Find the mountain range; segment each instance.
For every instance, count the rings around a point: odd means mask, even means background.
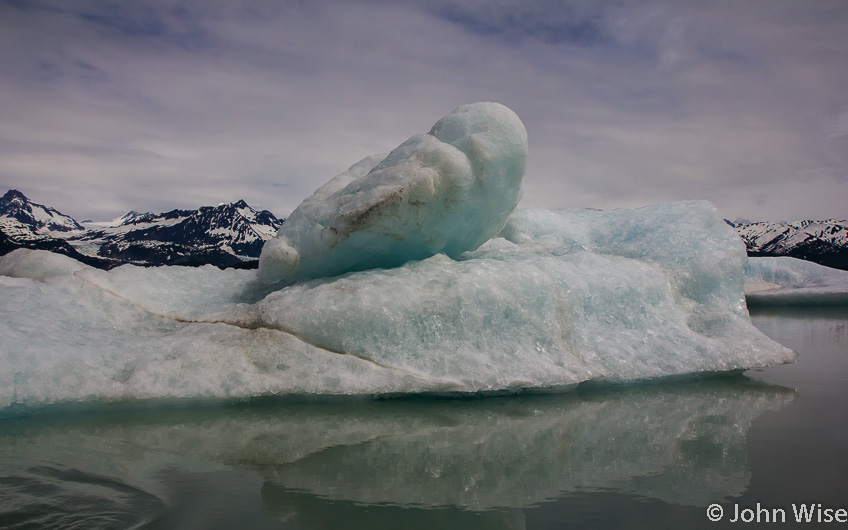
[[[96,267],[108,269],[121,264],[130,263],[146,266],[165,265],[197,265],[210,264],[222,267],[256,267],[263,244],[274,235],[283,222],[267,210],[256,211],[243,200],[216,206],[204,206],[194,210],[177,210],[156,214],[151,212],[141,213],[132,211],[109,222],[77,221],[52,208],[33,202],[18,190],[9,190],[0,200],[0,254],[22,247],[48,250],[68,255]]]
[[[68,255],[93,266],[107,269],[126,263],[148,266],[163,265],[197,265],[210,264],[222,267],[256,267],[263,244],[274,235],[284,221],[267,210],[256,211],[243,200],[216,206],[204,206],[194,210],[175,210],[157,214],[150,212],[141,213],[132,211],[109,222],[77,221],[53,208],[33,202],[18,190],[9,190],[0,200],[0,255],[20,247],[43,249]],[[745,242],[749,256],[790,256],[837,268],[848,269],[848,221],[832,220],[823,221],[773,222],[727,221]]]
[[[848,221],[831,219],[822,221],[807,220],[794,222],[753,222],[744,221],[728,222],[738,233],[746,245],[748,256],[788,256],[815,262],[830,267],[848,270]]]

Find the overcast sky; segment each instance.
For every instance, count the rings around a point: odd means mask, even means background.
[[[588,207],[606,209],[640,206],[674,200],[709,199],[725,217],[758,220],[848,218],[848,0],[613,1],[493,0],[324,1],[0,0],[0,188],[18,188],[32,199],[80,219],[108,220],[131,209],[159,211],[243,200],[284,217],[319,186],[365,156],[388,151],[462,104],[496,100],[520,115],[529,133],[530,153],[521,206],[552,208]]]

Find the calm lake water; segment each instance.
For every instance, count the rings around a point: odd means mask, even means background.
[[[787,528],[795,521],[793,506],[820,504],[824,508],[848,508],[848,310],[803,310],[753,313],[753,321],[762,331],[800,353],[797,364],[731,376],[675,383],[607,388],[580,388],[571,394],[450,400],[430,399],[364,400],[320,402],[263,402],[231,406],[164,409],[121,406],[98,411],[68,411],[0,421],[0,528],[293,529],[406,529],[721,528],[756,525],[743,519],[785,516]],[[718,504],[724,514],[717,524],[708,519],[707,506]],[[847,522],[821,525],[845,529]],[[738,509],[743,520],[730,523]]]

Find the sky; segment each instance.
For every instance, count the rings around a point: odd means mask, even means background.
[[[317,188],[367,155],[388,152],[412,135],[428,131],[438,119],[462,104],[495,100],[515,110],[529,135],[529,157],[520,207],[615,209],[694,199],[712,200],[722,217],[755,220],[848,219],[848,2],[843,0],[577,1],[531,0],[232,0],[0,0],[0,194],[10,187],[78,219],[109,220],[131,210],[159,212],[243,200],[284,217]]]

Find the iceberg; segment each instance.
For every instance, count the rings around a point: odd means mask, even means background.
[[[745,291],[749,305],[797,305],[848,306],[848,271],[831,268],[807,261],[790,257],[751,257],[746,266],[746,276]]]
[[[4,340],[0,346],[0,407],[11,410],[64,402],[154,399],[239,399],[265,395],[393,395],[409,393],[470,393],[561,390],[585,381],[625,382],[702,372],[725,372],[792,361],[794,353],[769,339],[750,324],[743,295],[744,250],[708,203],[693,202],[614,212],[517,210],[501,235],[455,260],[441,254],[392,269],[376,269],[302,282],[273,291],[250,271],[174,267],[144,268],[128,265],[107,271],[69,264],[68,258],[41,251],[18,250],[0,258],[0,320]]]
[[[0,258],[0,408],[10,411],[59,403],[151,399],[238,399],[269,395],[396,395],[414,393],[459,394],[565,390],[584,382],[617,383],[660,379],[693,374],[730,372],[791,362],[796,354],[763,335],[751,324],[744,293],[746,255],[744,245],[708,202],[689,201],[618,211],[515,209],[527,150],[524,130],[510,110],[493,103],[461,108],[436,124],[429,138],[414,137],[377,164],[373,157],[333,180],[300,206],[268,246],[258,276],[254,271],[172,267],[144,268],[128,265],[104,272],[43,251],[18,250]],[[344,226],[343,203],[382,204],[383,191],[403,187],[405,195],[392,212],[380,213],[330,246],[321,236],[322,226]],[[429,207],[410,203],[409,182],[424,182]],[[479,163],[483,169],[462,173],[454,169]],[[382,230],[393,223],[403,230],[390,236]],[[413,177],[400,183],[402,165]],[[466,201],[457,207],[448,196]]]
[[[386,156],[378,155],[366,158],[331,180],[295,209],[273,239],[265,245],[260,257],[259,277],[269,283],[335,275],[349,271],[395,266],[441,253],[454,257],[478,247],[500,231],[519,200],[527,156],[527,134],[521,121],[509,108],[496,103],[477,103],[460,107],[437,122],[428,133],[413,136]]]

